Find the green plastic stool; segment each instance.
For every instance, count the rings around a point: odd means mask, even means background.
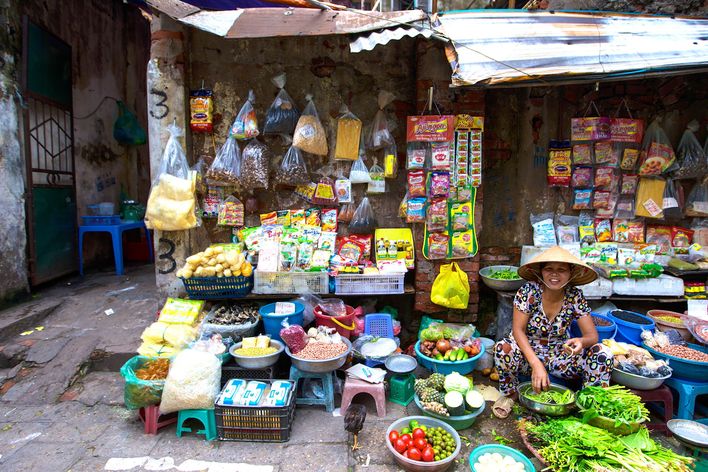
[[[207,441],[211,441],[217,439],[217,431],[215,419],[215,414],[213,409],[189,409],[179,411],[178,415],[176,433],[177,437],[181,437],[183,432],[191,433],[193,429],[183,426],[184,422],[190,419],[195,419],[200,421],[203,425],[204,429],[195,431],[195,434],[204,434]]]
[[[406,406],[414,399],[414,384],[415,376],[411,373],[406,375],[396,375],[392,376],[389,382],[390,384],[390,391],[389,400],[402,406]]]

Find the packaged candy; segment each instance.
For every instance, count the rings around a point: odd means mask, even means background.
[[[238,227],[244,225],[244,206],[235,196],[229,196],[219,207],[217,225]]]
[[[472,187],[468,185],[463,186],[459,186],[455,188],[456,192],[455,197],[456,202],[469,202],[472,197]],[[452,194],[451,197],[452,199]]]
[[[588,225],[580,225],[578,228],[579,234],[579,238],[582,245],[588,246],[594,244],[596,241],[594,225],[592,223]]]
[[[406,221],[408,223],[420,223],[425,222],[425,216],[426,197],[415,197],[409,199],[407,204]]]
[[[562,143],[552,141],[549,151],[547,174],[547,181],[549,186],[558,187],[569,187],[571,179],[571,149],[562,146]]]
[[[337,252],[338,255],[346,260],[354,262],[355,264],[359,264],[361,259],[364,252],[364,248],[360,243],[353,241],[348,238],[343,238],[342,242]]]
[[[306,242],[299,245],[297,253],[296,268],[304,271],[309,270],[314,250],[314,246],[310,243]]]
[[[425,172],[421,170],[415,170],[413,171],[409,171],[407,176],[408,186],[408,193],[410,197],[426,197]]]
[[[352,203],[351,182],[349,179],[343,177],[339,177],[335,182],[335,192],[338,203]]]
[[[595,230],[596,240],[599,242],[606,242],[612,240],[612,234],[611,221],[608,219],[595,219]]]
[[[611,167],[597,167],[595,170],[595,177],[594,186],[602,190],[611,190],[613,179],[615,174],[615,170]]]
[[[593,186],[593,167],[579,166],[581,167],[576,167],[573,169],[571,185],[575,188],[587,188]]]
[[[465,231],[469,229],[469,225],[471,210],[471,202],[466,202],[464,203],[456,203],[452,205],[451,210],[452,227],[453,231]]]
[[[297,186],[295,190],[295,194],[301,197],[308,202],[312,203],[312,199],[314,198],[314,195],[317,185],[316,183],[311,182],[306,185]]]
[[[305,225],[314,226],[321,226],[320,209],[318,208],[310,208],[305,210]]]
[[[579,210],[588,209],[592,208],[592,196],[593,192],[592,189],[575,189],[574,192],[574,197],[572,209]]]
[[[448,222],[447,201],[446,199],[434,199],[429,203],[427,210],[427,217],[426,222],[428,231],[444,231],[447,227]]]
[[[277,217],[277,221],[276,224],[286,226],[290,226],[292,222],[291,221],[291,214],[290,210],[281,210],[276,212]]]
[[[265,226],[266,225],[273,225],[277,224],[277,212],[273,211],[274,212],[270,212],[263,214],[260,215],[260,219],[261,225]]]
[[[631,171],[635,169],[637,161],[641,152],[637,149],[629,148],[625,148],[622,152],[622,159],[620,165],[620,169]]]
[[[628,220],[615,218],[613,221],[613,241],[620,243],[625,243],[629,241],[629,227]]]
[[[279,264],[278,271],[288,272],[292,270],[295,265],[297,256],[297,246],[292,243],[282,243],[281,241],[280,248],[279,260]]]
[[[258,125],[255,111],[252,104],[255,102],[255,95],[253,91],[249,89],[248,97],[238,114],[230,129],[230,136],[239,140],[246,140],[254,138],[259,135]]]
[[[452,258],[461,258],[468,257],[472,253],[473,247],[473,238],[474,236],[472,230],[461,232],[454,232],[452,236]]]
[[[328,209],[322,209],[321,214],[322,232],[337,232],[337,216],[338,210],[335,208],[330,208]]]
[[[372,243],[373,236],[369,234],[364,235],[360,234],[351,234],[348,236],[349,240],[353,241],[361,245],[363,250],[361,258],[361,261],[370,260]]]
[[[412,142],[407,144],[407,169],[425,169],[426,157],[430,150],[429,143],[423,142]]]
[[[656,254],[664,255],[670,253],[672,244],[672,236],[671,227],[656,225],[649,225],[646,230],[646,242],[657,246]]]
[[[611,195],[609,191],[595,191],[593,198],[593,208],[597,209],[608,208],[610,204],[610,195]]]
[[[639,179],[639,176],[635,174],[623,174],[621,184],[621,195],[634,195],[636,192]]]
[[[637,250],[633,247],[628,247],[622,246],[618,248],[618,255],[617,259],[618,265],[623,266],[631,266],[637,263]]]
[[[450,176],[449,172],[441,172],[435,171],[430,174],[430,198],[448,198],[450,190]]]
[[[628,238],[628,242],[635,243],[644,243],[645,237],[645,223],[641,220],[631,220],[628,224],[629,231]]]
[[[598,243],[601,255],[600,256],[600,262],[605,263],[611,265],[617,265],[618,249],[618,244],[613,242],[605,242],[603,243]]]
[[[614,193],[610,193],[609,197],[607,201],[607,206],[604,208],[597,208],[595,212],[595,218],[613,218],[615,215],[616,207],[618,200],[618,194]]]
[[[592,144],[575,144],[572,149],[572,156],[573,164],[578,165],[586,165],[593,164],[592,148]]]
[[[337,232],[325,231],[320,234],[317,244],[317,249],[326,250],[332,252],[336,249]]]
[[[303,209],[296,209],[290,211],[291,219],[291,225],[294,226],[301,226],[305,224],[305,210]]]
[[[213,90],[203,89],[190,91],[190,129],[194,132],[212,133],[213,129]]]
[[[431,165],[433,170],[446,171],[451,171],[451,146],[449,142],[435,142],[431,144]]]
[[[619,197],[616,207],[615,217],[618,218],[630,219],[634,217],[634,197],[624,195]]]
[[[316,249],[313,253],[310,263],[310,271],[320,271],[324,270],[328,268],[330,259],[333,252],[332,250],[328,250]]]
[[[319,181],[317,184],[314,195],[312,201],[314,204],[321,205],[332,205],[337,203],[337,201],[334,189],[334,183],[331,178],[324,176]]]
[[[687,248],[691,245],[694,231],[689,229],[676,226],[671,226],[671,243],[672,247],[677,248]]]
[[[594,143],[594,148],[595,164],[601,164],[607,166],[617,167],[619,164],[619,154],[615,150],[612,143],[609,141],[599,141]]]
[[[435,259],[443,259],[447,257],[448,249],[449,236],[445,233],[428,233],[428,259],[434,260]]]

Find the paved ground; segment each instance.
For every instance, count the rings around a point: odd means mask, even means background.
[[[91,274],[85,278],[62,283],[43,291],[31,301],[0,312],[0,471],[89,472],[107,470],[156,471],[264,472],[293,471],[399,471],[384,444],[385,433],[392,420],[419,412],[413,403],[406,408],[388,402],[386,418],[377,418],[373,403],[365,398],[369,413],[360,437],[361,449],[352,454],[342,418],[314,407],[298,407],[290,441],[286,443],[207,442],[195,436],[176,437],[174,425],[165,428],[156,435],[146,435],[136,413],[122,407],[123,382],[117,371],[124,361],[133,355],[142,331],[152,320],[160,302],[155,292],[152,266],[129,269],[128,276],[118,277],[110,273]],[[522,450],[513,420],[501,421],[493,418],[487,409],[472,428],[461,433],[469,440],[463,445],[461,457],[466,458],[475,445],[493,442],[496,436],[506,437]],[[461,461],[449,470],[460,471],[470,470],[466,461]]]

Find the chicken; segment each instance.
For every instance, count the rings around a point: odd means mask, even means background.
[[[366,416],[367,411],[365,406],[360,404],[351,404],[347,409],[345,413],[344,420],[345,430],[353,434],[354,436],[352,450],[359,449],[357,434],[362,430]]]

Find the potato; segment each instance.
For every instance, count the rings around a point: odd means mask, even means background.
[[[210,266],[216,266],[217,262],[215,257],[214,259],[212,256],[212,258],[208,260],[207,265]]]
[[[198,277],[201,277],[205,275],[204,270],[205,270],[204,268],[200,266],[194,271],[194,275]]]
[[[217,263],[214,267],[217,272],[223,272],[224,268],[222,265]]]
[[[243,267],[242,270],[242,275],[247,277],[251,275],[252,273],[252,267],[250,263],[246,262]]]
[[[224,251],[224,247],[222,246],[216,246],[212,248],[214,252],[214,254],[222,254]]]
[[[183,276],[183,271],[184,270],[180,269],[176,272],[176,276],[179,278],[182,278]]]
[[[208,257],[210,257],[214,255],[214,248],[210,247],[204,251],[204,255]]]
[[[202,253],[198,253],[187,258],[186,262],[190,264],[195,265],[199,264],[202,258]]]
[[[241,275],[241,272],[238,270],[234,271],[233,269],[232,271],[232,276],[237,277]]]
[[[184,270],[183,273],[183,277],[186,279],[188,279],[192,277],[193,273],[193,271],[189,270]]]
[[[232,272],[231,270],[227,268],[226,270],[225,268],[223,273],[225,277],[230,277],[232,276]]]
[[[232,266],[235,266],[238,260],[237,255],[234,251],[230,251],[226,253],[225,252],[224,256],[227,263]]]
[[[216,274],[217,277],[224,277],[223,271],[217,271]]]
[[[226,258],[224,254],[218,254],[216,257],[217,263],[223,264],[226,260]]]
[[[227,262],[223,262],[222,265],[223,268],[226,269],[230,268],[231,267],[229,263]]]
[[[215,276],[216,272],[215,268],[213,267],[207,267],[205,268],[204,269],[204,275],[208,277],[212,277]]]
[[[187,263],[184,267],[186,269],[188,269],[193,272],[194,271],[195,271],[198,266],[198,264]]]

